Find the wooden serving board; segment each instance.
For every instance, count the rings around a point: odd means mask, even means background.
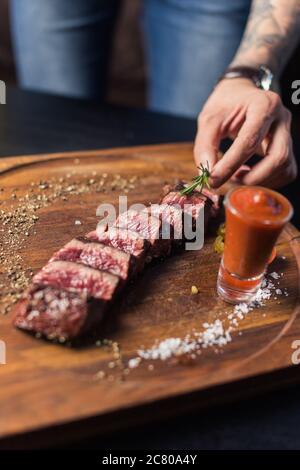
[[[233,341],[217,353],[212,347],[205,350],[194,361],[153,361],[154,370],[149,370],[149,361],[130,371],[124,382],[118,379],[118,371],[107,367],[112,358],[111,349],[98,347],[93,343],[74,348],[43,341],[15,329],[11,326],[11,313],[0,316],[0,339],[6,343],[7,363],[0,366],[0,428],[1,446],[20,446],[35,447],[99,432],[104,433],[139,422],[174,414],[199,406],[235,399],[244,395],[270,389],[299,379],[299,370],[291,362],[293,340],[300,339],[299,300],[300,233],[290,224],[284,232],[277,246],[279,256],[272,266],[272,270],[284,273],[280,288],[288,288],[289,295],[268,301],[265,307],[253,311],[240,323],[237,331],[233,332]],[[201,330],[203,323],[225,318],[232,307],[224,304],[216,295],[216,279],[220,258],[212,249],[215,233],[209,233],[203,250],[197,253],[190,251],[175,255],[163,262],[149,265],[144,272],[129,288],[125,299],[117,305],[117,320],[107,337],[120,345],[125,363],[136,354],[140,346],[151,347],[156,340],[172,337],[183,337],[193,329]],[[192,145],[186,144],[47,155],[15,157],[0,160],[1,209],[6,210],[31,188],[30,183],[63,177],[71,172],[76,179],[93,174],[96,179],[103,173],[128,178],[137,177],[134,187],[128,192],[129,202],[158,202],[163,183],[193,176]],[[42,267],[53,252],[72,238],[95,228],[97,207],[102,201],[116,203],[120,191],[110,190],[106,192],[71,195],[66,202],[59,200],[38,211],[39,220],[19,251],[25,263],[35,271]],[[95,380],[95,374],[103,369],[111,376],[102,380]],[[199,294],[191,296],[191,285],[199,286]],[[16,195],[16,200],[6,199],[13,191]],[[75,225],[75,220],[80,220],[81,225]]]

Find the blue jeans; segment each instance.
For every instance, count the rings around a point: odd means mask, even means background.
[[[145,52],[148,70],[148,103],[150,109],[170,113],[194,117],[198,114],[211,91],[217,79],[228,65],[233,57],[240,42],[248,17],[251,0],[143,0],[142,6],[141,22],[144,34]],[[107,64],[109,56],[112,34],[120,3],[119,0],[11,0],[11,15],[13,38],[19,82],[22,87],[70,96],[94,99],[102,99],[105,89]]]

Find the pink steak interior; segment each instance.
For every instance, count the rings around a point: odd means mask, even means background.
[[[119,215],[119,216],[116,222],[116,226],[126,228],[130,230],[135,231],[141,236],[146,239],[149,240],[150,244],[154,244],[155,240],[159,239],[160,231],[160,220],[153,216],[149,216],[148,214],[131,210],[129,210]]]
[[[103,271],[99,271],[83,265],[67,261],[54,261],[49,263],[33,277],[33,282],[60,288],[61,287],[66,289],[73,288],[83,292],[87,292],[89,296],[99,299],[108,300],[112,299],[114,293],[118,287],[119,279],[117,276]]]
[[[128,278],[131,264],[131,257],[129,254],[114,248],[100,243],[96,243],[74,239],[66,245],[54,255],[50,261],[59,260],[79,262],[96,269],[107,271],[120,277],[125,280]]]
[[[86,237],[91,240],[100,242],[101,243],[116,248],[132,255],[138,258],[143,257],[148,246],[147,241],[136,232],[129,230],[125,228],[112,227],[105,231],[94,231],[87,234]]]

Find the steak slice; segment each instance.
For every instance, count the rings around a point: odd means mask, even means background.
[[[91,232],[84,236],[89,240],[101,243],[108,246],[111,246],[131,255],[135,258],[136,262],[135,268],[137,272],[144,268],[145,256],[147,251],[150,245],[148,241],[142,237],[136,232],[129,230],[121,228],[115,227],[111,227],[111,228],[104,230],[101,228]]]
[[[107,245],[90,241],[84,238],[74,239],[53,255],[49,262],[60,260],[81,263],[95,269],[106,271],[118,276],[123,280],[127,280],[132,272],[135,259],[129,254]]]
[[[163,190],[164,195],[161,200],[161,204],[177,205],[183,209],[187,213],[191,215],[194,219],[199,217],[200,211],[205,207],[205,221],[207,222],[210,217],[214,216],[218,213],[219,209],[219,195],[210,190],[205,187],[201,192],[196,189],[189,195],[182,195],[180,191],[186,187],[186,183],[180,182],[173,187],[169,185],[166,185]]]
[[[121,214],[120,214],[115,223],[115,226],[135,231],[144,238],[149,241],[150,245],[149,249],[147,253],[147,258],[150,259],[153,257],[167,256],[170,252],[171,246],[170,240],[163,240],[161,237],[161,222],[159,218],[152,216],[148,213],[143,211],[139,212],[134,210],[129,210]]]
[[[215,192],[212,191],[207,188],[203,188],[202,190],[202,194],[205,196],[206,196],[208,203],[209,201],[210,213],[212,217],[216,217],[219,211],[220,207],[220,199],[219,195]],[[200,192],[198,191],[196,190],[196,192]]]
[[[144,210],[155,216],[161,220],[161,236],[164,240],[169,238],[174,241],[178,244],[183,240],[183,212],[181,208],[175,205],[161,204],[153,204]]]
[[[185,195],[181,195],[179,191],[171,191],[161,200],[161,204],[176,206],[181,208],[185,214],[189,214],[195,221],[199,217],[200,213],[204,209],[206,200],[203,196],[196,194],[189,195],[189,196]]]
[[[85,291],[81,292],[37,284],[32,284],[19,301],[15,309],[13,321],[13,325],[21,329],[41,334],[45,336],[49,339],[55,339],[64,340],[76,338],[102,319],[105,305],[106,303],[100,300],[90,299]]]
[[[44,266],[33,278],[33,284],[41,284],[64,289],[75,289],[79,292],[86,292],[89,297],[106,301],[110,301],[118,289],[120,280],[117,276],[106,272],[97,270],[84,265],[68,261],[54,261]]]
[[[15,326],[21,329],[43,334],[50,339],[71,339],[79,336],[101,321],[107,305],[117,296],[120,278],[112,274],[69,261],[52,261],[34,276],[32,284],[22,297],[16,308],[13,322]]]
[[[194,225],[201,215],[201,213],[204,209],[204,227],[206,227],[208,222],[211,217],[215,217],[217,215],[219,208],[219,196],[206,188],[201,191],[195,190],[189,195],[182,195],[180,191],[186,187],[185,183],[181,182],[172,188],[169,184],[164,187],[164,195],[160,203],[180,207],[187,216],[192,218],[192,224]]]

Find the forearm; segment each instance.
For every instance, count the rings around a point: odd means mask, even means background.
[[[253,0],[252,6],[245,32],[239,48],[230,66],[244,65],[256,67],[262,64],[269,66],[273,72],[279,75],[283,69],[287,61],[294,49],[300,37],[300,0]]]

